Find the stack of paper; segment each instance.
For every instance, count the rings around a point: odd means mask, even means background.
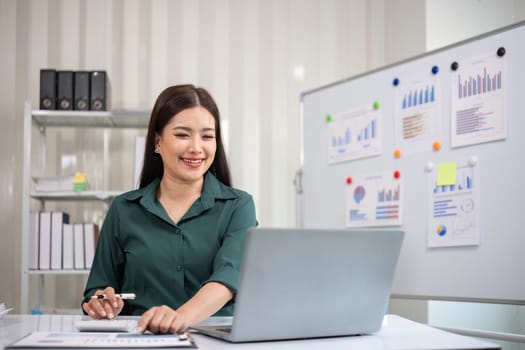
[[[5,305],[4,303],[0,303],[0,319],[4,317],[4,316],[8,314],[8,312],[12,310],[12,308],[6,309]]]
[[[69,191],[73,191],[73,181],[74,175],[65,175],[67,176],[45,177],[33,177],[35,185],[34,187],[35,191],[40,192],[54,192]]]

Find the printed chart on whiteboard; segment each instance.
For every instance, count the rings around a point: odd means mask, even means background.
[[[493,55],[487,55],[486,57],[474,59],[460,64],[457,72],[452,80],[452,98],[451,105],[452,109],[451,122],[451,147],[457,147],[464,146],[492,141],[506,138],[507,134],[504,98],[505,98],[505,81],[504,58]]]
[[[478,172],[479,166],[471,166],[467,164],[459,166],[452,163],[453,167],[451,176],[452,180],[444,184],[440,184],[439,177],[439,167],[429,174],[429,187],[428,242],[428,247],[442,247],[472,245],[478,245],[480,241],[479,224],[479,177]]]
[[[381,122],[380,113],[371,107],[362,107],[348,111],[330,115],[326,118],[329,124],[329,130],[328,151],[329,155],[328,160],[329,164],[367,157],[380,154],[381,150]]]
[[[393,176],[393,172],[384,172],[352,177],[347,186],[346,211],[346,227],[366,227],[381,226],[402,225],[402,203],[403,189],[402,180]]]
[[[406,78],[408,82],[397,87],[395,97],[396,101],[395,116],[396,146],[401,149],[406,153],[422,152],[427,150],[427,146],[432,144],[436,140],[440,139],[441,121],[441,96],[439,86],[436,79],[422,79],[418,80],[415,78],[410,79]]]

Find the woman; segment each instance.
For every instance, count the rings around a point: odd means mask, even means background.
[[[232,302],[237,288],[241,256],[247,229],[257,225],[253,199],[248,193],[231,187],[230,174],[221,137],[220,118],[217,106],[206,90],[189,85],[167,87],[159,96],[152,111],[148,129],[140,187],[115,198],[107,214],[101,230],[94,260],[84,294],[83,310],[93,318],[112,318],[119,314],[143,315],[138,322],[139,330],[160,333],[181,332],[212,315],[232,315]],[[124,302],[117,293],[136,293],[136,299]],[[93,295],[105,295],[105,298],[92,298]]]

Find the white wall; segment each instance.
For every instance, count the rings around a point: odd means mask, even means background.
[[[427,51],[433,50],[468,38],[482,34],[525,19],[525,1],[521,0],[506,1],[494,0],[426,0],[426,47]]]
[[[424,15],[426,6],[426,1],[416,0],[392,0],[385,1],[386,13],[388,14],[385,19],[386,26],[385,35],[386,61],[390,63],[399,61],[425,52],[426,24],[427,19]]]
[[[16,305],[19,297],[19,287],[20,263],[18,258],[20,254],[20,241],[18,236],[20,231],[21,189],[20,177],[21,172],[14,169],[21,169],[20,152],[15,151],[22,145],[19,141],[22,130],[20,122],[21,110],[16,108],[16,79],[18,75],[16,69],[16,62],[17,42],[16,38],[12,33],[16,32],[17,25],[16,14],[16,3],[12,1],[0,1],[0,44],[2,48],[0,55],[0,74],[4,83],[0,84],[0,120],[2,124],[0,140],[0,175],[2,179],[0,183],[0,227],[0,282],[0,301],[4,301],[9,305]],[[20,57],[20,61],[24,61],[24,57]]]

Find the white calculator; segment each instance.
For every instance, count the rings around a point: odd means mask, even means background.
[[[97,320],[93,319],[88,319],[86,320],[82,320],[76,321],[74,325],[76,329],[80,332],[134,332],[137,327],[137,320],[118,319],[114,319],[110,320],[106,319]]]

